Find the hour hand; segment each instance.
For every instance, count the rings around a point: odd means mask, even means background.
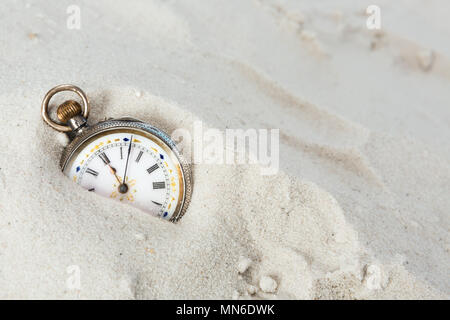
[[[121,183],[121,182],[116,173],[117,172],[115,168],[111,166],[110,161],[110,160],[106,154],[107,153],[103,152],[99,154],[100,159],[104,162],[103,163],[109,167],[110,171],[115,177],[117,180],[120,185]]]
[[[118,171],[115,168],[108,164],[110,171],[115,177],[119,184],[121,184],[120,178],[118,177],[116,172]]]

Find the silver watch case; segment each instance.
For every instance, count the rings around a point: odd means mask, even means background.
[[[176,156],[181,166],[185,190],[180,212],[176,216],[172,216],[169,221],[174,222],[178,222],[185,213],[190,202],[192,191],[192,183],[191,166],[181,155],[172,139],[164,132],[159,129],[139,120],[131,118],[120,118],[118,119],[111,119],[100,122],[92,126],[83,127],[64,150],[60,162],[61,169],[64,171],[72,156],[85,141],[98,134],[122,128],[130,128],[154,135],[163,141],[171,150]]]

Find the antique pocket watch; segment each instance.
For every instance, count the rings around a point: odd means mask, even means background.
[[[81,89],[72,85],[59,85],[49,91],[42,102],[41,111],[44,121],[58,131],[67,133],[71,141],[62,154],[60,165],[64,174],[84,188],[100,195],[130,204],[156,216],[175,222],[183,216],[189,203],[191,194],[191,172],[189,164],[184,161],[175,144],[166,133],[144,122],[131,118],[108,119],[91,126],[86,125],[90,109],[87,97]],[[57,93],[62,91],[72,91],[79,95],[82,100],[82,105],[73,100],[66,101],[57,108],[57,115],[60,123],[53,121],[48,114],[50,99]]]

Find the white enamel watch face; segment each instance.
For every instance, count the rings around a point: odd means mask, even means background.
[[[178,153],[158,136],[147,131],[129,127],[111,128],[91,135],[70,152],[63,166],[63,172],[72,180],[86,189],[108,198],[135,206],[153,215],[170,220],[176,220],[181,216],[186,196],[186,178]]]

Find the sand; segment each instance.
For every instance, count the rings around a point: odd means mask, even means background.
[[[0,129],[0,298],[115,299],[358,299],[449,299],[449,209],[450,173],[449,124],[450,30],[442,1],[378,1],[382,14],[382,27],[380,31],[367,30],[365,8],[359,1],[235,1],[129,1],[118,4],[107,1],[80,1],[81,30],[66,29],[67,5],[37,1],[1,2],[1,28]],[[133,116],[170,132],[181,127],[191,131],[196,121],[202,121],[204,128],[280,128],[280,169],[276,175],[261,175],[260,165],[193,165],[194,192],[187,215],[176,225],[151,217],[140,210],[99,197],[76,186],[59,171],[58,162],[67,139],[46,126],[40,117],[40,103],[47,90],[60,83],[74,83],[86,90],[92,104],[91,124],[108,117]]]

